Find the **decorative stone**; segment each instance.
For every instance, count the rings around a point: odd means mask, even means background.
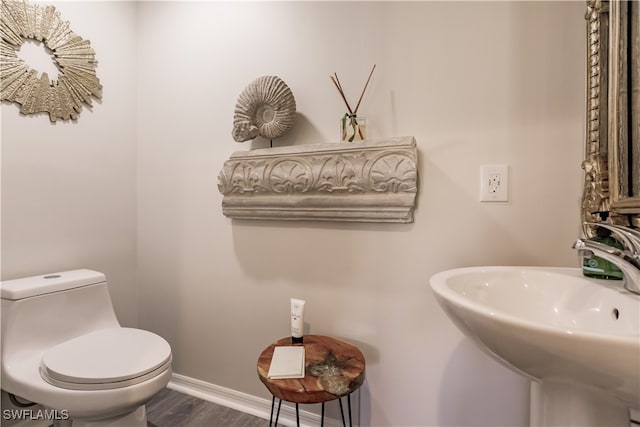
[[[262,76],[253,81],[243,90],[238,99],[235,109],[232,136],[236,142],[244,142],[255,138],[259,135],[269,139],[275,139],[285,134],[293,126],[296,110],[295,99],[290,89],[283,80],[276,76]]]
[[[340,398],[349,394],[356,390],[363,384],[365,376],[365,358],[358,348],[344,341],[325,336],[313,335],[305,335],[303,344],[305,348],[305,377],[300,379],[269,379],[267,376],[275,347],[291,345],[291,337],[282,338],[269,346],[260,354],[257,364],[258,375],[260,379],[274,396],[285,401],[300,403],[320,403]]]
[[[413,137],[397,137],[374,142],[332,143],[283,147],[236,152],[225,162],[218,178],[218,190],[224,195],[222,205],[223,214],[231,218],[248,219],[305,220],[413,223],[413,211],[417,189],[417,155],[416,142]]]

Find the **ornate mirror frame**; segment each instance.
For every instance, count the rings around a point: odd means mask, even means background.
[[[630,7],[628,1],[612,0],[588,0],[587,5],[587,123],[585,159],[582,166],[585,171],[585,181],[582,208],[582,220],[596,222],[602,220],[601,213],[608,212],[610,220],[619,224],[640,226],[640,194],[638,190],[640,167],[638,156],[639,101],[638,72],[640,68],[638,54],[638,29],[636,25],[632,37],[629,26]],[[634,78],[630,80],[628,75],[629,69],[634,72]],[[634,10],[634,20],[639,12]],[[628,82],[633,81],[633,88]]]
[[[76,120],[83,105],[92,107],[92,98],[102,99],[102,86],[96,74],[97,61],[89,40],[83,39],[72,31],[68,21],[63,21],[60,14],[55,7],[29,3],[25,0],[1,0],[0,8],[0,100],[18,103],[22,114],[48,113],[52,123],[58,120]],[[39,72],[31,68],[16,54],[26,39],[35,40],[42,43],[51,53],[54,62],[59,70],[58,79],[51,81],[45,72],[38,77]]]

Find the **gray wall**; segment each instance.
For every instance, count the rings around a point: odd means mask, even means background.
[[[443,269],[481,264],[577,265],[570,246],[578,233],[584,105],[584,5],[580,3],[470,2],[424,2],[144,3],[139,5],[139,256],[141,325],[166,335],[176,350],[176,372],[261,397],[270,396],[254,374],[257,355],[270,342],[289,333],[289,297],[305,298],[310,332],[341,337],[360,345],[367,359],[367,381],[362,398],[363,425],[527,425],[528,383],[494,363],[463,338],[437,305],[428,286],[429,276]],[[373,63],[378,65],[359,112],[367,118],[370,137],[414,135],[420,152],[418,208],[412,225],[232,221],[221,215],[221,197],[216,188],[218,171],[232,152],[266,145],[266,141],[237,145],[230,136],[235,101],[246,84],[261,75],[276,74],[290,86],[297,100],[298,122],[292,133],[273,145],[337,141],[339,117],[346,111],[328,76],[336,71],[354,104]],[[487,163],[508,163],[511,167],[511,202],[497,205],[479,204],[479,167]]]

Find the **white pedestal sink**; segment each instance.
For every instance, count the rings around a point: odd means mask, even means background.
[[[622,289],[617,282],[595,280],[584,277],[578,268],[506,267],[472,267],[445,271],[434,275],[430,281],[432,289],[444,311],[462,331],[484,351],[511,369],[538,382],[537,407],[531,417],[533,425],[562,427],[613,426],[630,427],[629,408],[640,408],[640,297]]]

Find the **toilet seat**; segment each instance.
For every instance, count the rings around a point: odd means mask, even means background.
[[[147,331],[130,328],[110,328],[95,331],[75,338],[52,347],[43,354],[41,361],[40,372],[43,379],[49,383],[58,387],[80,390],[101,390],[125,387],[142,382],[155,376],[169,367],[172,359],[170,346],[162,337]]]

